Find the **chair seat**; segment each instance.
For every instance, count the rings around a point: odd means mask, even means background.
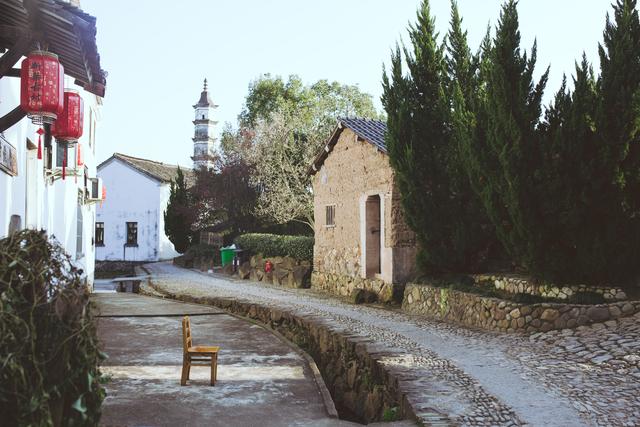
[[[187,353],[218,353],[220,348],[221,347],[215,346],[195,346],[193,347],[189,347],[187,351],[189,352]]]

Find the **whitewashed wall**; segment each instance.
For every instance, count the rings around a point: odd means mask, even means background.
[[[102,165],[97,175],[102,178],[107,190],[107,198],[102,205],[98,207],[96,221],[104,223],[104,246],[97,246],[96,260],[155,261],[172,258],[178,255],[173,246],[164,233],[164,214],[169,196],[169,185],[146,175],[120,160],[115,158]],[[125,246],[127,230],[126,222],[138,222],[138,246]]]
[[[43,229],[60,242],[79,268],[83,270],[89,286],[93,284],[95,257],[95,249],[93,245],[93,230],[95,218],[95,204],[78,204],[78,191],[84,188],[84,180],[81,174],[76,180],[70,174],[65,181],[58,179],[53,182],[45,177],[43,160],[37,160],[37,127],[32,124],[30,119],[25,118],[4,132],[4,136],[17,150],[18,175],[13,177],[0,170],[0,238],[7,237],[11,215],[19,215],[23,228]],[[78,90],[84,101],[84,132],[80,142],[82,146],[84,163],[88,169],[90,178],[96,176],[95,144],[96,127],[100,117],[100,109],[101,101],[94,95],[73,84],[73,79],[65,77],[65,87]],[[0,80],[0,116],[4,115],[19,105],[20,87],[20,78],[5,77]],[[77,222],[78,205],[82,213],[83,223],[81,248],[77,248]],[[27,149],[27,139],[33,143],[33,149]]]

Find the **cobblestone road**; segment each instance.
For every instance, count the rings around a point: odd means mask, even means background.
[[[432,407],[445,413],[456,422],[465,425],[511,425],[566,426],[601,425],[640,426],[640,315],[610,323],[533,335],[509,335],[473,330],[374,307],[352,305],[330,297],[307,290],[295,290],[230,279],[224,276],[208,275],[175,267],[168,262],[146,265],[152,274],[155,285],[168,292],[198,296],[232,297],[296,312],[320,316],[353,333],[368,337],[383,346],[403,350],[403,359],[387,361],[410,367],[417,378],[429,384],[424,390],[437,388],[439,392],[423,396],[425,416]],[[421,393],[420,380],[413,386],[413,393]]]

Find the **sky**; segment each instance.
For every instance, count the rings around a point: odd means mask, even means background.
[[[383,110],[380,102],[382,66],[389,63],[390,52],[397,42],[407,39],[407,25],[414,21],[420,0],[176,0],[81,0],[82,8],[97,18],[97,40],[102,68],[108,72],[106,93],[97,135],[97,155],[100,162],[116,152],[191,167],[194,105],[199,98],[204,77],[208,79],[210,95],[219,108],[214,112],[218,136],[225,122],[235,125],[250,83],[262,74],[286,76],[297,74],[306,84],[322,79],[360,86],[361,90],[372,95],[377,109]],[[519,7],[522,46],[529,50],[535,38],[538,42],[538,76],[551,64],[551,70],[545,101],[559,88],[563,73],[570,75],[583,50],[598,71],[597,45],[602,39],[606,13],[612,11],[611,0],[520,0]],[[496,25],[503,0],[457,0],[472,50],[476,50],[489,24]],[[432,11],[441,36],[449,30],[450,0],[431,0]]]

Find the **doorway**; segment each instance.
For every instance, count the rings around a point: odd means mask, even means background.
[[[366,250],[366,278],[372,278],[381,273],[381,232],[382,228],[381,219],[381,200],[379,195],[372,195],[367,198],[365,210]]]

